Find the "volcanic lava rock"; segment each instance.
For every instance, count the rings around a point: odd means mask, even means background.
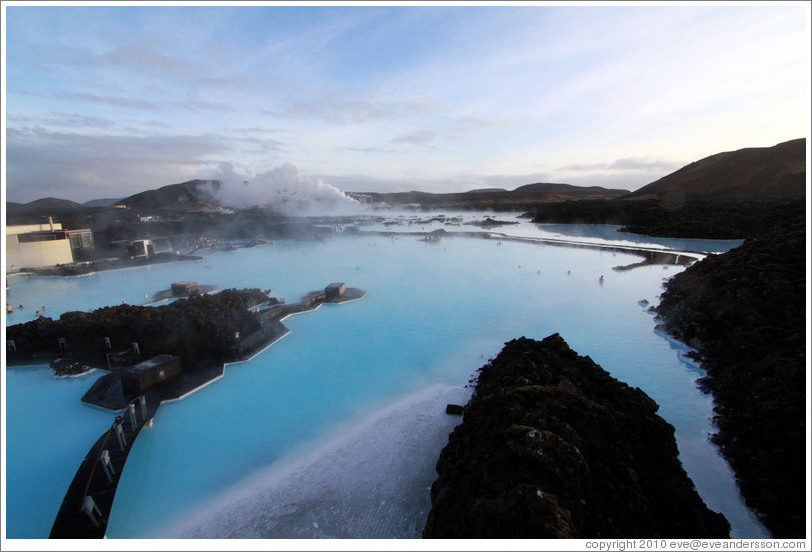
[[[446,413],[452,415],[462,415],[464,412],[464,407],[460,405],[454,404],[448,404],[446,408]]]
[[[676,205],[665,205],[660,199],[639,199],[632,201],[625,199],[583,200],[539,205],[526,215],[536,223],[576,224],[580,223],[621,225],[621,231],[660,237],[711,239],[742,239],[756,236],[770,231],[782,221],[802,215],[805,211],[805,201],[801,199],[743,199],[733,200],[711,199],[697,199]]]
[[[79,375],[87,372],[91,369],[87,366],[70,358],[59,358],[52,362],[50,366],[54,373],[58,377]]]
[[[746,240],[741,246],[721,255],[710,256],[671,278],[655,309],[665,331],[698,350],[698,358],[708,375],[699,382],[711,390],[715,400],[717,433],[712,437],[732,466],[747,504],[761,514],[763,522],[776,538],[801,538],[805,537],[806,437],[805,418],[807,377],[805,355],[806,238],[804,224],[801,220],[792,225],[788,220],[781,231]]]
[[[185,371],[196,366],[226,360],[234,347],[236,331],[245,337],[261,329],[257,316],[247,309],[270,299],[259,289],[228,289],[214,295],[194,295],[160,307],[138,306],[125,304],[97,309],[90,312],[74,311],[65,312],[56,320],[45,317],[7,327],[7,340],[14,340],[15,350],[7,353],[8,364],[26,364],[38,358],[61,357],[60,337],[73,360],[95,366],[106,367],[108,363],[104,337],[108,337],[115,351],[120,351],[134,342],[139,343],[140,351],[145,358],[164,353],[181,357]]]
[[[524,338],[508,342],[498,356],[480,369],[474,395],[466,407],[462,423],[454,429],[437,462],[438,478],[431,487],[431,506],[423,538],[616,538],[620,537],[721,538],[729,536],[729,524],[722,515],[708,510],[678,460],[673,427],[656,414],[658,405],[643,392],[616,380],[590,359],[573,352],[557,333],[539,342]]]

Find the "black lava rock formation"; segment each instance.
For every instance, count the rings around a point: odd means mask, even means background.
[[[259,289],[228,289],[214,295],[195,295],[158,307],[125,305],[106,307],[87,312],[75,311],[65,312],[56,320],[46,317],[7,327],[7,340],[14,340],[14,351],[7,351],[7,362],[12,365],[52,359],[67,355],[78,361],[100,367],[107,367],[107,353],[121,350],[138,341],[143,358],[165,353],[181,357],[185,371],[193,370],[199,364],[221,363],[233,356],[236,331],[244,337],[260,331],[260,323],[257,316],[249,311],[250,307],[272,299]],[[108,337],[113,348],[109,352],[105,346],[104,337]],[[66,350],[60,351],[59,338],[64,339]]]
[[[464,412],[463,421],[451,434],[437,464],[438,477],[431,489],[432,505],[423,534],[424,538],[722,538],[729,536],[729,524],[722,515],[708,510],[679,462],[673,427],[656,414],[659,406],[642,391],[618,381],[591,360],[572,351],[557,333],[539,342],[524,338],[508,342],[498,356],[480,369],[475,392]]]
[[[693,200],[671,204],[658,199],[641,199],[635,200],[614,199],[610,200],[585,200],[541,205],[527,214],[535,223],[568,223],[609,224],[622,226],[621,231],[661,237],[712,239],[743,239],[756,236],[775,229],[776,221],[783,221],[802,216],[805,210],[805,201],[792,199]]]
[[[786,220],[784,230],[746,240],[741,246],[721,255],[710,256],[671,278],[655,309],[666,331],[697,350],[699,360],[708,375],[701,382],[712,391],[715,401],[717,433],[713,437],[732,466],[747,504],[762,515],[762,521],[776,538],[801,538],[805,537],[806,439],[805,419],[807,376],[805,354],[806,239],[804,224],[801,220],[792,226]]]

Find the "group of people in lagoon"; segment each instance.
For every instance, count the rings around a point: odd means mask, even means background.
[[[6,308],[7,314],[13,314],[14,310],[13,306],[9,303],[7,301],[7,305]],[[39,317],[45,316],[42,314],[46,309],[45,305],[41,307],[41,310],[36,310],[36,316]],[[24,307],[21,303],[18,307],[19,310],[23,310]]]

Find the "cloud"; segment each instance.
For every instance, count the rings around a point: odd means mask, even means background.
[[[211,68],[205,62],[192,59],[192,56],[201,56],[198,49],[174,50],[178,55],[170,55],[139,45],[116,46],[103,53],[96,53],[87,48],[61,45],[48,51],[39,50],[39,58],[57,60],[63,65],[89,69],[108,76],[120,74],[130,79],[171,79],[177,82],[181,79],[186,82],[193,80],[208,87],[232,87],[239,84],[234,81],[242,80],[231,76],[212,76]]]
[[[227,145],[217,137],[206,135],[165,135],[143,136],[111,135],[86,135],[45,130],[41,128],[8,128],[7,133],[7,196],[10,201],[26,202],[43,197],[57,197],[82,202],[102,197],[123,197],[142,191],[198,177],[202,168],[212,164],[208,157],[228,151]]]
[[[300,99],[295,100],[279,111],[266,110],[269,115],[299,118],[314,118],[326,122],[338,124],[354,124],[363,122],[393,120],[428,115],[435,111],[435,107],[429,103],[423,102],[393,102],[379,101],[349,100],[326,96],[304,100]]]
[[[429,130],[421,130],[402,135],[392,139],[390,142],[402,144],[425,145],[436,140],[440,136],[437,132]]]
[[[684,164],[659,160],[649,160],[645,158],[630,157],[616,160],[607,167],[609,170],[636,171],[650,172],[655,171],[662,171],[673,172]]]
[[[243,154],[257,153],[263,155],[283,152],[287,150],[287,143],[277,140],[263,137],[247,136],[233,137],[229,140],[238,144],[243,144],[248,147],[239,151]]]
[[[219,102],[211,102],[203,100],[183,100],[174,102],[173,105],[189,111],[198,112],[212,111],[223,112],[228,112],[236,110],[230,105]]]
[[[235,133],[244,134],[248,134],[277,135],[286,131],[282,128],[269,128],[261,126],[254,126],[250,127],[239,127],[227,129],[229,131]]]
[[[556,172],[561,175],[559,180],[570,184],[588,186],[601,186],[610,188],[629,189],[633,190],[656,180],[679,169],[687,163],[681,162],[675,162],[652,158],[647,157],[632,157],[620,158],[608,163],[583,163],[566,165],[558,168]]]
[[[449,138],[457,139],[486,130],[505,127],[506,123],[473,116],[449,117],[448,122],[449,127],[448,134]]]
[[[372,147],[358,147],[340,146],[335,148],[336,149],[342,151],[349,151],[354,152],[375,154],[384,153],[393,153],[397,150]]]
[[[471,135],[490,129],[504,127],[504,123],[473,116],[467,116],[453,117],[451,116],[434,118],[427,122],[433,127],[399,135],[391,139],[391,143],[418,145],[428,147],[432,142],[447,141],[460,141]]]
[[[57,98],[71,100],[121,107],[132,109],[155,110],[159,107],[155,103],[127,98],[111,96],[100,96],[95,94],[72,92],[63,92],[55,95]]]
[[[119,181],[127,193],[193,177],[223,161],[264,171],[286,161],[319,172],[325,182],[404,189],[437,187],[437,191],[521,185],[534,181],[645,184],[679,167],[662,156],[691,160],[741,147],[775,143],[803,135],[807,111],[808,39],[801,7],[668,8],[524,7],[474,9],[317,7],[147,8],[10,8],[7,26],[7,90],[10,193],[43,195],[83,181],[100,189]]]
[[[582,163],[580,164],[576,164],[568,165],[560,167],[560,171],[577,171],[575,172],[587,171],[602,170],[607,168],[607,163]]]
[[[224,128],[221,132],[221,136],[227,139],[235,145],[235,150],[244,155],[258,154],[257,159],[263,159],[270,154],[275,154],[287,151],[290,145],[285,141],[280,140],[274,137],[285,134],[284,130],[276,128],[269,128],[258,126],[252,127],[246,127]]]
[[[91,62],[95,65],[107,65],[114,68],[126,67],[130,71],[135,70],[143,73],[164,75],[171,74],[177,75],[181,74],[185,75],[202,73],[202,68],[197,63],[187,60],[182,60],[156,52],[140,46],[125,46],[95,57]],[[79,55],[76,60],[81,61],[83,56]]]
[[[45,114],[34,117],[28,116],[9,115],[7,118],[8,127],[21,128],[28,126],[41,126],[52,129],[70,129],[74,130],[79,129],[111,131],[121,127],[118,122],[103,117],[59,112],[49,114]]]

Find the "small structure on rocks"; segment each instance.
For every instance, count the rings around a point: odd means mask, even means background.
[[[181,375],[181,361],[179,357],[167,354],[160,354],[133,366],[127,367],[120,372],[123,389],[127,396],[135,396],[160,383]]]
[[[162,290],[154,294],[153,298],[150,304],[183,298],[187,298],[196,295],[212,294],[218,291],[217,286],[209,285],[200,285],[196,282],[192,281],[180,281],[172,283],[169,289]]]
[[[171,283],[171,290],[174,296],[186,296],[190,295],[194,293],[199,293],[199,287],[197,283],[198,282],[182,281]]]
[[[343,283],[330,283],[325,289],[326,300],[329,302],[338,300],[345,294],[346,290],[346,285]]]

